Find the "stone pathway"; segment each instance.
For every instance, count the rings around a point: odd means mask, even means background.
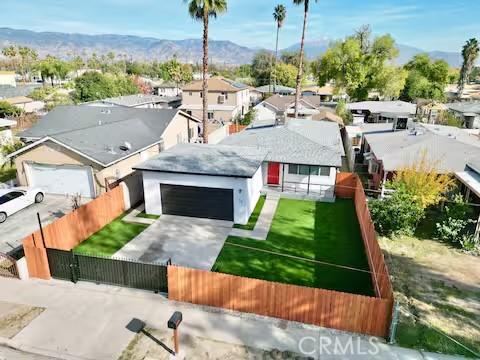
[[[260,215],[254,228],[252,231],[248,230],[234,228],[230,233],[230,236],[243,237],[249,238],[257,240],[266,240],[268,234],[280,199],[280,194],[274,193],[268,193]]]

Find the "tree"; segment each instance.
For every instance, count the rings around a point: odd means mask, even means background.
[[[410,195],[414,201],[418,202],[424,210],[429,207],[437,204],[444,200],[446,193],[455,186],[455,180],[448,174],[439,174],[437,170],[442,160],[428,158],[428,152],[425,150],[419,154],[418,158],[407,164],[397,171],[392,181],[387,186],[393,189],[404,191]]]
[[[351,112],[348,108],[347,106],[347,102],[344,100],[340,100],[337,105],[335,110],[336,114],[342,118],[344,122],[345,125],[351,124],[353,121],[353,116]]]
[[[353,99],[361,101],[367,99],[370,91],[375,90],[379,91],[381,95],[390,98],[397,98],[405,85],[406,72],[389,64],[397,57],[399,53],[394,40],[390,35],[379,36],[372,41],[367,37],[367,32],[358,30],[356,35],[348,37],[344,40],[335,42],[313,66],[319,84],[323,85],[333,79],[337,91],[343,90]]]
[[[276,92],[277,76],[277,71],[276,73],[277,67],[278,56],[279,34],[280,30],[283,25],[286,18],[286,9],[284,5],[280,4],[275,7],[273,15],[275,21],[277,26],[276,43],[275,53],[274,74],[274,93]]]
[[[88,72],[75,79],[75,89],[73,97],[74,101],[78,103],[98,100],[111,97],[135,94],[139,94],[139,90],[131,78],[123,76],[106,75],[96,72]]]
[[[2,49],[2,53],[6,58],[10,59],[11,65],[14,70],[16,70],[17,66],[17,56],[18,54],[17,47],[13,45],[12,45]]]
[[[56,68],[55,64],[57,60],[56,58],[50,55],[46,55],[48,56],[37,64],[37,69],[40,73],[44,84],[45,84],[47,79],[50,79],[52,87],[54,86],[54,81],[56,73]]]
[[[473,38],[466,42],[466,43],[463,47],[462,52],[463,62],[462,67],[460,73],[460,78],[458,84],[458,96],[461,97],[463,93],[466,83],[468,83],[470,76],[476,61],[480,53],[480,46],[478,40]]]
[[[203,82],[202,86],[203,90],[203,115],[202,119],[203,129],[203,139],[205,143],[208,143],[208,134],[207,130],[208,114],[208,42],[209,20],[211,17],[216,18],[218,15],[227,11],[227,0],[183,0],[188,3],[188,10],[191,17],[195,20],[202,21],[203,23]]]
[[[254,79],[257,86],[260,86],[269,84],[271,77],[271,65],[274,61],[274,55],[270,52],[265,50],[261,50],[255,54],[253,59],[251,68],[253,69],[251,74]]]
[[[304,6],[304,14],[302,35],[300,49],[300,55],[298,67],[298,72],[296,82],[295,110],[294,117],[297,118],[298,116],[298,107],[300,99],[301,91],[301,83],[303,75],[303,70],[304,51],[306,31],[308,19],[310,0],[293,0],[294,4],[299,6],[303,4]],[[316,2],[319,0],[311,0]]]
[[[296,81],[297,69],[294,65],[282,63],[278,63],[275,68],[276,78],[280,84],[284,86],[293,87],[296,85]]]
[[[37,52],[34,50],[27,47],[20,47],[19,45],[18,50],[18,54],[20,57],[20,71],[24,80],[25,81],[32,68],[32,64],[37,60],[38,56]]]
[[[428,54],[418,54],[403,67],[409,72],[401,97],[407,101],[413,101],[420,98],[441,101],[445,100],[445,95],[444,90],[449,81],[450,67],[444,60],[437,60],[433,61]]]

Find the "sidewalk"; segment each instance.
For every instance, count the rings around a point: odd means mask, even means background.
[[[69,360],[89,359],[96,360],[117,359],[135,335],[124,327],[135,317],[146,322],[148,327],[166,330],[166,322],[174,310],[182,311],[184,320],[179,331],[183,337],[191,335],[268,350],[275,349],[299,352],[299,343],[302,338],[309,337],[304,344],[307,351],[317,348],[318,341],[339,339],[344,344],[354,339],[354,350],[358,345],[363,352],[373,348],[368,338],[328,329],[275,319],[167,301],[164,296],[148,292],[81,282],[77,284],[58,280],[46,281],[35,280],[23,281],[12,279],[0,278],[0,300],[43,307],[47,309],[15,336],[12,340],[0,339],[0,345],[8,345],[23,351]],[[453,359],[453,357],[425,354],[419,352],[378,343],[378,354],[345,356],[322,354],[321,359],[371,359],[396,360]],[[190,358],[194,358],[194,354],[185,354]],[[317,352],[314,358],[319,358]]]

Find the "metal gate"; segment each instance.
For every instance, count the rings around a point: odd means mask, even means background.
[[[0,253],[0,276],[2,277],[19,278],[19,275],[17,267],[16,260],[8,255],[4,254],[5,253]]]
[[[166,264],[146,263],[130,260],[110,258],[96,255],[79,254],[72,251],[66,251],[54,249],[47,249],[47,253],[51,276],[55,278],[69,280],[75,283],[80,280],[128,287],[159,292],[168,292],[167,271],[168,261]]]

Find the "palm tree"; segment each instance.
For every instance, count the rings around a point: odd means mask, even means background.
[[[203,83],[202,87],[203,99],[203,115],[202,119],[203,131],[203,137],[204,143],[208,143],[207,123],[208,119],[208,51],[208,39],[209,21],[210,17],[216,18],[218,15],[227,11],[227,0],[184,0],[184,2],[188,3],[188,10],[190,15],[194,20],[203,21]]]
[[[300,100],[301,84],[303,74],[304,50],[306,30],[308,21],[308,14],[309,10],[310,0],[293,0],[293,3],[298,6],[304,4],[304,15],[303,28],[301,42],[299,59],[297,80],[296,81],[296,86],[295,109],[295,113],[294,117],[297,118],[298,116],[298,105]],[[316,3],[319,0],[311,0]]]
[[[461,97],[463,93],[465,85],[468,81],[473,68],[478,57],[480,53],[480,48],[478,40],[473,38],[466,42],[466,43],[463,47],[462,52],[463,62],[460,75],[458,86],[458,96]]]
[[[275,54],[274,69],[274,94],[276,91],[277,79],[276,68],[278,57],[279,32],[281,27],[282,27],[286,18],[286,9],[284,5],[279,4],[275,7],[273,15],[275,21],[277,25],[276,46]]]

